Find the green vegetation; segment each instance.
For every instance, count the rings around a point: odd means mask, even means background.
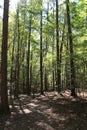
[[[17,6],[16,12],[9,12],[8,31],[7,36],[8,34],[7,41],[8,39],[7,50],[7,85],[10,92],[10,98],[13,98],[13,94],[17,99],[20,93],[24,93],[30,95],[35,91],[39,92],[44,95],[44,91],[49,91],[56,90],[60,93],[63,89],[64,90],[68,88],[71,89],[71,95],[75,94],[75,87],[83,88],[87,88],[87,31],[87,1],[83,0],[73,1],[65,0],[61,3],[56,0],[45,0],[41,1],[37,0],[20,0]],[[5,22],[0,21],[0,52],[2,52],[1,48],[3,36],[2,24]],[[1,64],[1,68],[3,68],[4,64]],[[2,75],[1,77],[1,84],[2,82]],[[1,61],[3,62],[2,56]],[[0,72],[3,73],[3,71]],[[4,52],[3,55],[4,57]]]

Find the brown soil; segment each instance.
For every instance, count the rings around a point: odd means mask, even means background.
[[[13,103],[13,105],[10,105],[11,111],[11,115],[9,116],[4,116],[0,117],[0,130],[87,130],[87,92],[84,92],[84,96],[83,94],[81,95],[80,93],[79,97],[74,98],[70,96],[70,91],[65,91],[65,92],[59,95],[57,92],[53,92],[45,93],[45,95],[43,96],[37,95],[33,97],[29,97],[25,95],[20,95],[19,100],[15,100]]]

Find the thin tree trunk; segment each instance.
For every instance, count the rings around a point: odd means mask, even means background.
[[[70,66],[69,57],[70,59],[69,52],[69,43],[68,38],[68,34],[67,32],[66,39],[66,50],[65,55],[68,55],[66,59],[65,57],[65,87],[68,88],[69,88],[71,84],[70,81],[70,74],[69,69],[70,71]]]
[[[30,79],[30,43],[31,39],[30,41],[31,37],[31,16],[30,18],[29,29],[28,42],[28,46],[27,59],[27,94],[30,95],[31,93]]]
[[[45,91],[48,91],[48,84],[47,86],[48,82],[48,81],[47,68],[45,64],[45,68],[44,81],[45,87]],[[48,18],[49,8],[49,1],[47,0],[47,27],[48,29],[48,24],[49,16]],[[46,50],[45,57],[47,56],[48,44],[48,33],[46,36],[46,48],[45,52]],[[46,62],[47,62],[47,61],[46,60]]]
[[[33,52],[31,52],[31,58],[30,71],[30,89],[32,86],[32,62],[33,56]]]
[[[15,83],[15,76],[14,72],[15,74],[13,66],[14,58],[14,51],[15,39],[15,33],[14,36],[12,48],[12,54],[11,61],[12,61],[11,65],[11,69],[10,78],[11,85],[10,86],[10,99],[12,102],[12,95],[13,87],[13,83]]]
[[[62,39],[60,47],[60,65],[62,61],[62,53],[64,40],[65,27],[65,21],[64,19],[63,31],[62,35]]]
[[[60,57],[60,79],[62,88],[61,88],[63,91],[63,87],[62,76],[62,65],[61,67],[62,59],[62,53],[63,49],[64,39],[65,27],[65,20],[64,18],[64,23],[63,27],[62,38],[60,48],[60,55],[59,53]]]
[[[53,92],[55,89],[55,76],[54,63],[53,57],[54,55],[54,46],[55,38],[54,40],[55,34],[54,36],[55,29],[53,29],[53,38],[52,51],[52,80]],[[55,3],[53,1],[53,22],[54,20],[54,7]]]
[[[20,43],[20,29],[19,16],[19,6],[18,4],[17,15],[17,26],[18,36],[17,47],[17,51],[16,64],[16,69],[15,67],[16,71],[16,81],[14,94],[15,98],[18,98],[19,92],[19,78],[20,68],[19,61],[19,57]]]
[[[47,74],[46,70],[47,71],[45,67],[45,73],[44,78],[45,90],[46,91],[48,91],[48,83]]]
[[[40,15],[41,15],[41,20],[40,20],[40,83],[41,83],[41,90],[40,89],[41,93],[43,95],[43,53],[42,53],[43,50],[42,50],[42,10],[40,11]],[[42,2],[42,1],[41,1]],[[42,4],[42,3],[41,4]]]
[[[58,8],[58,0],[56,0],[56,50],[57,64],[57,89],[60,94],[61,88],[61,82],[60,69],[60,61],[59,48],[59,28],[58,15],[58,11],[59,13]]]
[[[1,91],[0,95],[1,93],[0,97],[1,95],[0,108],[0,114],[9,114],[10,112],[8,101],[8,97],[7,90],[8,90],[7,85],[7,50],[8,36],[8,19],[9,5],[9,0],[4,0],[4,6],[3,21],[3,26],[2,41],[2,45],[1,60],[1,84],[0,89],[1,87]]]
[[[23,94],[25,94],[25,68],[24,63],[23,64],[22,66],[23,70],[23,74],[22,72],[23,79],[23,83],[22,81],[23,85]],[[25,56],[25,52],[23,52],[23,61],[24,62]]]

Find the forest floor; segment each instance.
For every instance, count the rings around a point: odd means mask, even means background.
[[[10,105],[11,113],[12,114],[8,116],[4,116],[0,117],[0,130],[87,130],[87,91],[85,91],[82,95],[81,93],[78,97],[74,98],[70,96],[70,91],[68,90],[59,95],[55,92],[46,92],[44,96],[38,95],[37,95],[33,97],[29,97],[25,95],[20,95],[19,100],[14,100],[13,105]]]

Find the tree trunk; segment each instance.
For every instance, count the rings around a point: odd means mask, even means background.
[[[23,72],[22,74],[23,78],[22,85],[23,83],[23,91],[22,89],[24,95],[25,93],[25,66],[23,62],[22,66]],[[23,61],[24,63],[25,56],[25,52],[23,52]]]
[[[55,29],[53,27],[53,38],[52,51],[52,82],[53,92],[55,89],[55,75],[54,62],[53,58],[54,54],[54,48],[55,40],[55,36],[54,32],[55,34]],[[54,20],[54,8],[55,4],[53,0],[53,22]]]
[[[60,57],[60,76],[61,86],[62,88],[61,89],[63,90],[63,84],[62,80],[63,82],[62,77],[62,65],[61,67],[62,59],[62,53],[63,49],[64,39],[65,27],[65,20],[64,18],[64,23],[63,27],[62,36],[60,48],[60,55],[59,53]]]
[[[11,67],[10,80],[11,83],[10,88],[10,99],[12,103],[12,97],[13,85],[11,84],[15,83],[15,72],[13,67],[14,57],[14,51],[15,39],[15,33],[14,36],[12,48],[12,53],[11,60],[12,64],[11,62]]]
[[[28,42],[28,46],[27,59],[27,94],[30,95],[31,93],[30,79],[30,45],[31,31],[31,15],[30,17],[29,29]]]
[[[47,86],[48,82],[48,77],[47,70],[47,66],[45,64],[45,68],[44,71],[45,69],[44,75],[44,79],[45,91],[48,91],[48,84]],[[46,50],[45,57],[47,57],[48,44],[48,39],[49,37],[47,33],[46,36],[46,47],[45,52]],[[46,17],[47,21],[47,27],[48,29],[48,24],[49,16],[48,18],[49,8],[49,1],[47,0],[47,17],[46,15],[47,19]],[[47,61],[46,60],[46,62],[47,62]]]
[[[60,69],[60,60],[59,47],[59,29],[58,31],[59,27],[58,16],[58,0],[56,0],[56,50],[57,64],[57,89],[60,94],[61,88],[61,82]]]
[[[70,62],[71,76],[71,96],[75,96],[76,95],[75,90],[75,71],[74,62],[73,51],[73,47],[72,34],[71,26],[70,15],[69,4],[69,0],[67,0],[66,3],[67,17],[68,30],[68,34],[70,46]]]
[[[33,52],[31,52],[31,58],[30,71],[30,89],[32,86],[32,64],[33,56]]]
[[[19,92],[19,76],[20,70],[19,59],[19,55],[20,51],[19,53],[20,47],[20,29],[19,16],[19,6],[18,4],[17,13],[17,32],[18,34],[17,41],[18,39],[17,44],[18,44],[17,47],[17,51],[16,64],[16,81],[14,94],[15,98],[18,98]]]
[[[42,9],[41,8],[40,15],[41,15],[41,20],[40,20],[40,82],[41,82],[41,90],[40,90],[42,95],[43,95],[43,53],[42,53],[43,50],[42,50]],[[42,1],[41,1],[42,2]],[[42,3],[41,4],[42,4]]]
[[[47,93],[48,89],[48,81],[47,76],[47,72],[46,68],[45,69],[44,80],[45,90]]]
[[[2,41],[2,45],[1,60],[1,87],[0,85],[1,89],[1,93],[0,97],[1,95],[0,108],[0,114],[9,114],[10,112],[8,101],[8,97],[7,90],[8,90],[7,85],[7,50],[8,36],[8,19],[9,5],[9,0],[4,0],[4,7],[3,22],[3,26]]]

